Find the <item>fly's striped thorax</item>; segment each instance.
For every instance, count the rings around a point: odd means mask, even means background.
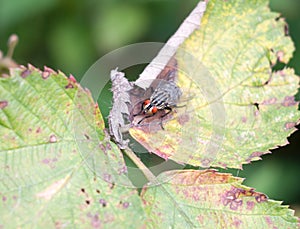
[[[150,100],[152,105],[157,107],[159,109],[164,109],[167,104],[167,103],[169,100],[170,95],[164,91],[162,89],[161,91],[157,91],[157,93],[155,93],[151,96]]]

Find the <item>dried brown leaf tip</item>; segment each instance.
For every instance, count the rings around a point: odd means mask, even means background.
[[[129,108],[131,103],[130,99],[129,92],[132,88],[132,84],[127,80],[124,73],[120,72],[116,69],[112,70],[110,75],[112,83],[113,101],[113,105],[108,118],[109,126],[109,132],[112,137],[119,147],[123,149],[127,147],[128,140],[123,138],[123,131],[129,123],[129,114],[130,116]]]

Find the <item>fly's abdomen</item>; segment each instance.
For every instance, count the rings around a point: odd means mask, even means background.
[[[174,82],[162,81],[158,84],[158,86],[157,87],[150,98],[151,103],[159,109],[163,109],[166,107],[172,107],[176,106],[179,100],[182,93],[180,89]]]

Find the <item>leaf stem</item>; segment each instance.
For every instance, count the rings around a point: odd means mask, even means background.
[[[156,179],[156,177],[144,164],[136,155],[132,150],[127,147],[124,151],[125,151],[126,155],[131,159],[142,172],[149,182],[154,183],[155,183]]]
[[[150,182],[153,184],[159,184],[159,182],[156,177],[143,163],[136,155],[132,150],[127,147],[124,151],[125,151],[126,155],[132,160],[143,173],[148,180]],[[195,226],[190,218],[185,212],[180,204],[177,203],[176,199],[174,199],[174,198],[164,186],[160,186],[161,189],[170,200],[175,202],[176,208],[184,218],[185,222],[189,224],[191,228],[194,228]]]

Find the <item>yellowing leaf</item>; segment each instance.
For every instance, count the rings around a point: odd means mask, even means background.
[[[256,160],[270,149],[287,144],[286,137],[295,131],[294,127],[299,121],[300,113],[297,109],[299,104],[293,100],[299,85],[299,77],[295,75],[293,69],[285,68],[276,72],[271,70],[277,59],[286,64],[291,57],[294,49],[290,38],[284,34],[285,22],[281,19],[276,19],[279,15],[269,11],[266,0],[254,1],[221,1],[211,0],[201,22],[201,28],[195,31],[181,46],[177,51],[175,58],[177,62],[178,86],[182,89],[184,98],[191,98],[173,112],[173,119],[164,123],[164,129],[158,129],[148,132],[147,127],[135,126],[130,130],[132,136],[150,151],[166,159],[171,159],[177,162],[205,167],[213,166],[222,167],[241,168],[243,164]],[[160,121],[158,117],[158,121],[148,124],[159,126]]]
[[[293,211],[288,209],[279,202],[270,200],[263,194],[257,192],[250,188],[241,185],[242,179],[228,174],[219,173],[213,170],[196,171],[194,170],[178,170],[162,173],[157,180],[168,181],[158,186],[144,188],[142,194],[144,206],[148,216],[151,220],[147,223],[149,228],[165,228],[171,225],[174,228],[296,228],[298,224],[297,218],[293,216]]]

